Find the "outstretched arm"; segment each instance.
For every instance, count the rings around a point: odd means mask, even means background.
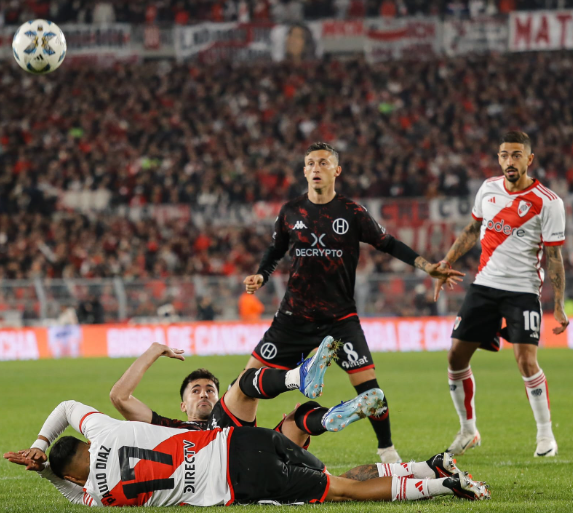
[[[153,343],[128,369],[117,382],[110,391],[110,399],[112,403],[122,416],[127,420],[151,423],[153,412],[148,406],[136,398],[132,395],[135,389],[141,380],[144,374],[149,368],[159,357],[164,356],[184,361],[183,350],[173,349],[158,343]]]
[[[457,238],[441,263],[439,269],[445,269],[449,267],[462,256],[465,254],[475,245],[479,238],[482,221],[474,219],[464,228],[462,232]],[[446,280],[440,279],[435,283],[434,300],[437,301],[440,292]]]
[[[561,325],[553,329],[553,333],[558,334],[563,333],[567,327],[569,323],[568,317],[565,313],[564,308],[565,274],[561,250],[561,246],[548,246],[545,248],[547,257],[547,269],[554,291],[555,302],[554,311],[555,320]]]

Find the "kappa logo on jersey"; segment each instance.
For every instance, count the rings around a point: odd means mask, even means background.
[[[347,342],[343,344],[343,349],[347,356],[347,361],[342,362],[342,367],[346,369],[356,367],[367,364],[368,360],[366,356],[359,358],[358,352],[354,351],[353,343]]]
[[[328,249],[325,244],[323,238],[327,235],[322,233],[319,237],[313,233],[310,234],[313,238],[313,243],[311,244],[311,248],[295,248],[295,256],[300,257],[337,257],[341,258],[343,255],[343,250],[335,249]]]
[[[521,200],[518,207],[518,214],[520,217],[524,217],[530,209],[532,207],[532,203]]]
[[[336,234],[341,235],[346,234],[349,228],[349,224],[345,219],[341,218],[337,218],[337,219],[333,221],[333,229]]]
[[[293,228],[294,230],[299,229],[307,229],[307,226],[300,220],[296,222]]]

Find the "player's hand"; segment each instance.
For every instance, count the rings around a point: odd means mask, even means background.
[[[440,262],[435,264],[428,264],[425,270],[429,275],[437,280],[434,291],[434,300],[437,301],[440,291],[443,290],[443,286],[446,285],[452,290],[456,284],[462,282],[465,275],[465,273],[452,269]]]
[[[243,283],[245,284],[246,292],[249,294],[253,294],[263,285],[264,279],[263,275],[258,274],[256,275],[251,275],[246,277]]]
[[[181,361],[185,361],[185,357],[183,356],[184,350],[179,349],[171,348],[165,345],[157,343],[153,343],[154,347],[160,354],[160,356],[164,356],[170,358],[181,360]]]
[[[12,452],[5,453],[2,457],[15,464],[26,466],[26,470],[35,471],[40,471],[44,469],[44,464],[47,460],[46,454],[41,450],[34,448],[35,449],[21,450],[16,453]]]
[[[560,334],[564,332],[567,328],[569,324],[569,320],[563,309],[559,307],[554,310],[554,316],[557,321],[560,325],[552,330],[554,334]]]

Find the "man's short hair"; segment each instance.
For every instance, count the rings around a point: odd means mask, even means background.
[[[504,134],[500,143],[500,145],[504,143],[517,143],[522,144],[531,151],[532,150],[531,141],[529,137],[525,132],[517,131],[509,131]]]
[[[325,150],[331,153],[335,158],[338,164],[339,160],[339,155],[337,151],[333,147],[327,143],[323,142],[315,142],[309,146],[305,154],[305,157],[309,155],[312,152],[316,151]]]
[[[49,461],[51,469],[55,475],[64,480],[64,476],[78,450],[79,445],[84,442],[72,436],[63,436],[54,444],[49,454]]]
[[[219,393],[219,380],[211,372],[204,368],[201,368],[194,371],[187,376],[183,381],[181,386],[180,391],[181,400],[183,400],[183,396],[186,389],[189,384],[194,381],[201,379],[208,379],[214,383],[218,393]]]

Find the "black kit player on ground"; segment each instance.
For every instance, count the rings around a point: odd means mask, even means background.
[[[342,173],[337,152],[327,143],[313,143],[305,153],[304,174],[308,183],[308,193],[284,204],[276,220],[273,241],[265,253],[256,274],[247,277],[244,281],[247,293],[253,293],[266,283],[280,260],[289,249],[292,260],[287,290],[271,326],[254,350],[246,367],[255,369],[265,366],[288,370],[297,366],[302,354],[307,355],[325,336],[330,335],[343,342],[336,362],[348,373],[351,383],[359,394],[371,388],[378,388],[372,357],[359,321],[354,298],[355,276],[359,258],[359,243],[364,242],[426,272],[432,277],[444,279],[451,288],[460,281],[463,274],[450,269],[438,269],[441,264],[431,264],[410,248],[387,233],[362,206],[335,192],[335,180]],[[391,441],[389,413],[387,407],[384,414],[370,419],[378,440],[378,452],[383,463],[399,462],[400,458]]]

